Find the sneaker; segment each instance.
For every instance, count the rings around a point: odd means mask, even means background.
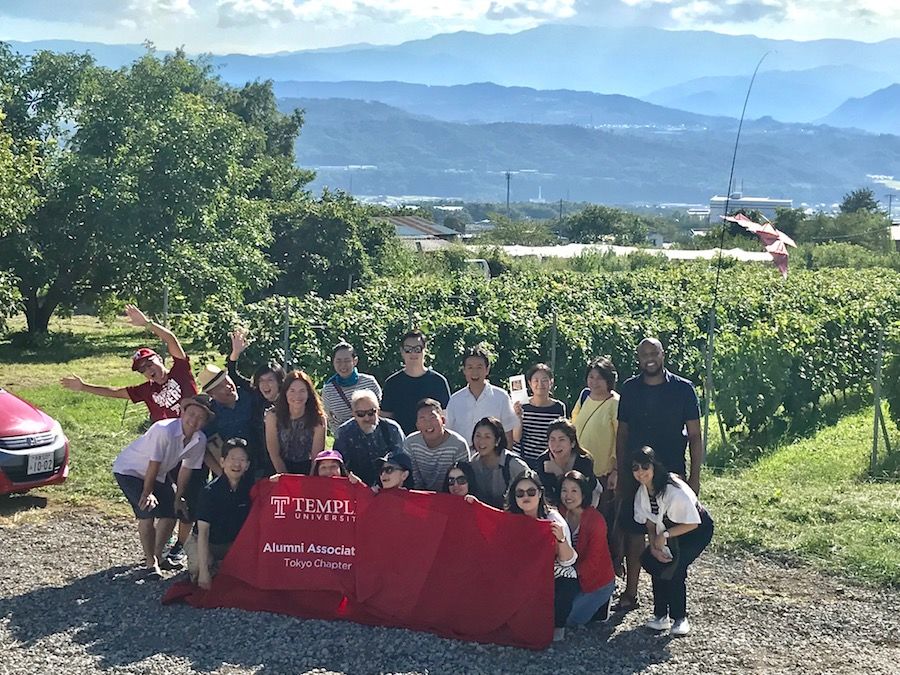
[[[660,617],[655,617],[649,620],[645,623],[645,627],[654,631],[663,631],[669,629],[673,623],[667,615]]]
[[[565,637],[565,628],[554,628],[553,637],[553,642],[563,641]]]
[[[182,544],[176,541],[171,547],[166,555],[166,558],[173,562],[184,563],[186,556]]]
[[[610,613],[611,601],[607,601],[604,605],[599,608],[591,618],[588,623],[597,622],[604,622],[608,621],[610,617]]]
[[[169,571],[181,570],[184,568],[184,564],[182,562],[168,558],[169,557],[164,557],[159,563],[159,569]]]
[[[675,621],[671,629],[671,634],[675,636],[685,636],[689,634],[690,630],[690,625],[688,619],[685,617]]]

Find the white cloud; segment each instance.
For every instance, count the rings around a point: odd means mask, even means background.
[[[196,14],[191,0],[66,0],[63,8],[58,0],[1,0],[0,5],[0,15],[13,18],[87,25],[138,27],[149,22],[164,21],[174,19],[181,20]]]
[[[454,1],[426,0],[218,0],[219,24],[226,27],[263,23],[273,25],[298,21],[304,22],[321,21],[347,23],[362,18],[378,21],[406,23],[431,20],[468,21],[489,20],[493,21],[524,20],[540,21],[562,19],[574,16],[576,0],[458,0]]]

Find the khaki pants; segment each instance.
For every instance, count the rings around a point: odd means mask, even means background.
[[[184,549],[188,557],[188,569],[192,581],[196,582],[199,575],[200,566],[198,539],[196,532],[192,532],[191,536],[187,540],[184,545]],[[218,568],[230,548],[231,544],[214,544],[210,543],[208,546],[208,566],[210,577],[214,577],[218,570]]]

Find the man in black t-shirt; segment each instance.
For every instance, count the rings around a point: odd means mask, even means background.
[[[250,464],[246,440],[232,437],[223,444],[221,462],[223,473],[206,486],[201,493],[198,502],[195,529],[185,546],[191,578],[202,588],[209,590],[213,577],[248,516],[250,508],[250,491],[253,484],[252,476],[247,472]]]
[[[450,397],[449,385],[444,375],[424,366],[427,341],[424,335],[419,331],[409,331],[401,340],[401,353],[404,363],[404,368],[390,375],[384,383],[381,404],[381,415],[398,422],[406,435],[416,432],[416,405],[421,399],[431,398],[437,400],[445,409]]]
[[[697,495],[700,490],[700,470],[703,458],[702,436],[699,421],[699,402],[692,383],[672,373],[665,368],[665,354],[661,343],[657,338],[647,337],[639,343],[637,351],[640,373],[624,382],[620,388],[616,445],[617,462],[619,469],[621,499],[617,528],[619,536],[624,538],[626,565],[626,588],[619,601],[619,608],[628,609],[636,605],[641,552],[644,546],[645,527],[634,522],[633,511],[634,493],[635,480],[621,480],[631,474],[630,458],[634,452],[645,446],[652,447],[656,455],[669,471],[683,476]],[[685,450],[690,447],[690,473],[686,471]]]

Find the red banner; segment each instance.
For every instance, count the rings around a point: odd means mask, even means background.
[[[326,619],[346,619],[368,624],[397,626],[433,632],[447,637],[541,649],[551,642],[553,625],[553,563],[555,547],[549,523],[506,513],[447,494],[394,490],[375,495],[369,489],[338,478],[283,476],[276,482],[262,480],[253,488],[251,513],[207,593],[189,584],[173,584],[162,602],[184,600],[196,607],[234,607]]]

